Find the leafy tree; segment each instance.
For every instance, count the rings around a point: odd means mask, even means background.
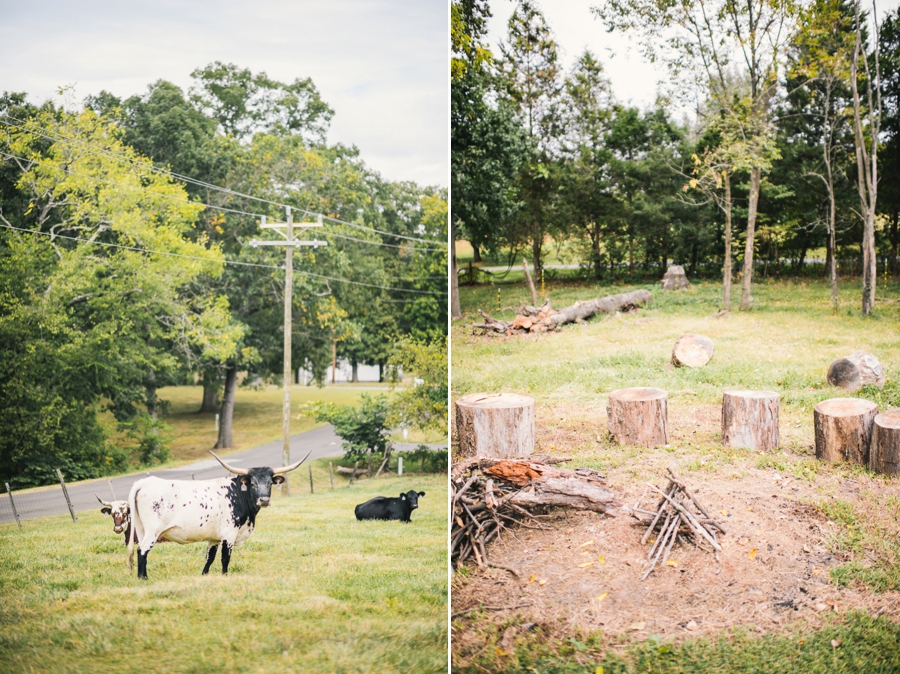
[[[392,445],[388,438],[390,430],[388,426],[390,406],[386,396],[380,395],[373,397],[367,394],[361,394],[358,408],[351,405],[338,405],[334,403],[321,403],[314,405],[314,413],[317,421],[324,421],[333,425],[336,433],[343,441],[342,446],[348,459],[357,459],[365,457],[370,449],[373,454],[381,454],[385,459],[389,456]]]
[[[440,338],[430,342],[425,342],[408,337],[397,344],[388,365],[391,377],[396,383],[401,375],[414,377],[414,384],[397,393],[392,402],[392,417],[397,423],[426,430],[436,430],[446,433],[448,400],[448,371],[446,338]]]

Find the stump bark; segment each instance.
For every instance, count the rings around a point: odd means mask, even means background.
[[[722,442],[727,446],[765,451],[777,448],[779,444],[779,394],[769,391],[739,390],[724,392],[722,406]]]
[[[633,387],[610,392],[607,410],[608,418],[608,430],[617,443],[624,445],[634,445],[650,447],[668,444],[667,407],[667,392],[661,389],[645,387]]]
[[[713,355],[714,348],[712,340],[706,336],[693,333],[689,333],[680,337],[676,342],[673,351],[671,361],[675,367],[701,367],[708,363]]]
[[[821,402],[814,407],[815,449],[817,459],[829,462],[849,462],[863,464],[868,464],[874,419],[877,413],[877,405],[870,401],[854,398],[836,398]]]
[[[669,266],[661,282],[663,290],[669,290],[690,289],[691,285],[687,279],[686,274],[682,266],[678,265]]]
[[[492,394],[476,393],[461,397],[456,403],[456,424],[460,453],[467,457],[526,458],[533,454],[535,439],[535,424],[534,399],[530,396],[508,393]]]
[[[900,475],[900,408],[896,408],[874,416],[873,432],[870,450],[869,465],[871,471],[893,475]]]
[[[851,392],[859,390],[863,385],[871,384],[883,389],[885,381],[884,371],[878,359],[873,355],[863,351],[857,351],[847,357],[835,360],[830,366],[826,376],[829,384],[839,387]]]

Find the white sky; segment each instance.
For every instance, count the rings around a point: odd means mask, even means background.
[[[145,93],[149,84],[163,78],[188,90],[191,71],[214,61],[231,62],[282,81],[311,77],[324,99],[335,111],[328,140],[358,147],[366,164],[388,180],[410,180],[425,185],[448,185],[449,164],[449,0],[259,0],[252,2],[221,0],[112,2],[108,0],[0,0],[0,91],[26,91],[34,104],[55,97],[59,86],[74,84],[78,100],[105,89],[121,97]]]
[[[606,75],[611,80],[613,93],[617,101],[624,104],[632,104],[644,110],[655,102],[658,82],[668,77],[664,64],[652,65],[642,59],[632,37],[618,33],[607,33],[602,22],[590,12],[590,7],[600,4],[599,0],[543,0],[539,6],[561,49],[560,54],[564,72],[568,72],[576,59],[588,48],[602,62]],[[507,23],[517,3],[508,0],[490,0],[490,7],[493,15],[488,24],[488,40],[495,55],[499,55],[498,42],[506,39]],[[896,8],[900,0],[882,0],[877,3],[879,18],[888,10]],[[872,6],[864,0],[864,6]]]

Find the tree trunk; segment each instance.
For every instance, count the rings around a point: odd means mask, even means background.
[[[742,290],[740,309],[745,310],[750,308],[752,301],[751,288],[753,269],[754,245],[754,238],[758,201],[760,192],[761,174],[761,168],[752,168],[750,175],[750,184],[749,203],[744,265],[743,269]]]
[[[538,232],[535,232],[532,239],[532,263],[536,277],[540,278],[543,274],[542,257],[542,236],[540,236]]]
[[[379,383],[383,383],[384,381],[384,372],[385,364],[384,362],[380,362],[378,363],[379,375],[379,380],[378,378]]]
[[[618,444],[653,447],[667,444],[669,439],[667,424],[667,394],[663,389],[638,387],[617,390],[610,393],[607,408],[609,432]]]
[[[480,247],[477,242],[473,241],[469,241],[473,249],[473,262],[478,263],[482,262],[482,257],[480,251]]]
[[[529,271],[527,260],[523,256],[523,263],[524,271],[528,286],[530,290],[534,306],[538,305],[536,289],[531,275]]]
[[[722,414],[722,441],[725,446],[751,449],[765,451],[778,448],[780,440],[779,435],[779,394],[768,391],[739,390],[723,393]]]
[[[900,217],[900,212],[895,208],[893,212],[893,217],[891,221],[890,237],[891,249],[891,257],[890,268],[892,276],[896,278],[898,274],[898,269],[900,269],[900,265],[898,265],[898,247],[900,247],[900,231],[898,231],[898,217]]]
[[[595,222],[592,229],[590,230],[591,244],[592,266],[594,270],[594,274],[595,280],[602,280],[603,274],[603,267],[600,254],[600,224]]]
[[[232,428],[233,414],[237,381],[237,367],[232,365],[226,368],[224,390],[220,414],[220,420],[218,440],[215,446],[216,449],[224,449],[233,447],[232,432]]]
[[[336,361],[337,359],[336,354],[337,340],[332,339],[332,374],[331,383],[334,384],[336,383]]]
[[[900,475],[900,409],[893,409],[875,416],[873,424],[873,431],[869,461],[869,468],[874,472],[892,475]]]
[[[197,413],[215,413],[219,411],[219,401],[218,394],[220,383],[219,377],[209,371],[204,371],[201,376],[201,383],[203,390],[203,396],[201,406]]]
[[[358,370],[358,363],[354,361],[351,364],[352,373],[351,382],[354,383],[359,383]]]
[[[730,183],[730,175],[726,172],[724,177],[725,195],[725,245],[723,279],[723,311],[730,311],[730,300],[732,280],[732,201]]]
[[[535,426],[534,399],[529,396],[505,393],[493,394],[474,393],[462,397],[456,401],[456,425],[460,454],[469,457],[525,458],[533,454],[535,442]]]
[[[868,461],[874,419],[877,413],[877,405],[871,401],[855,398],[836,398],[821,402],[814,407],[815,451],[817,459],[829,462],[849,462],[867,465]]]
[[[462,317],[459,294],[458,271],[455,244],[455,238],[451,236],[450,247],[451,264],[450,277],[451,303],[451,319],[457,319]]]
[[[158,406],[157,391],[155,373],[153,369],[150,369],[145,380],[146,396],[146,407],[149,415],[155,422],[158,418]]]

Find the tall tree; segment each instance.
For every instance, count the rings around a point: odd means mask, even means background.
[[[883,150],[879,154],[879,189],[878,210],[888,218],[889,228],[888,250],[892,272],[896,277],[900,272],[900,9],[896,9],[892,12],[888,12],[883,19],[879,31],[879,50],[883,112],[882,130],[885,137]]]

